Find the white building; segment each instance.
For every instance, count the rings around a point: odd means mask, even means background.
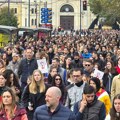
[[[87,0],[87,10],[85,11],[83,11],[83,1],[85,0],[9,0],[11,3],[10,4],[10,8],[18,9],[16,14],[18,18],[19,26],[26,26],[35,27],[39,26],[40,23],[41,25],[41,8],[47,7],[48,8],[52,8],[52,22],[53,28],[58,28],[59,25],[65,29],[72,29],[70,28],[76,29],[74,30],[80,29],[80,22],[81,24],[81,29],[86,29],[88,28],[95,17],[90,11],[89,5]],[[13,1],[21,1],[21,3],[13,3],[11,2]],[[80,13],[80,1],[81,1],[81,16]],[[2,6],[6,6],[8,5],[7,3]],[[36,11],[37,8],[37,13]],[[0,0],[1,1],[3,0]]]

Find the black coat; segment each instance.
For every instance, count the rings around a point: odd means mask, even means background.
[[[22,82],[27,84],[27,77],[30,75],[32,75],[33,71],[38,68],[38,65],[36,59],[32,58],[31,60],[27,60],[26,58],[22,60],[21,60],[18,70],[18,74],[21,79],[21,83]]]
[[[37,107],[42,105],[46,103],[45,100],[45,94],[48,88],[47,84],[46,87],[46,88],[45,92],[41,93],[39,92],[35,94],[31,93],[30,93],[29,89],[29,85],[27,86],[26,87],[23,92],[22,96],[22,100],[21,100],[23,104],[26,108],[28,116],[28,119],[31,120],[32,120],[33,114],[35,110]],[[33,108],[33,109],[31,112],[28,108],[30,102],[31,103]]]

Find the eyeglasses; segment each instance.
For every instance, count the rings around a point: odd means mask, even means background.
[[[73,75],[73,77],[80,77],[80,75]]]
[[[55,80],[59,81],[57,80],[59,80],[60,82],[61,78],[56,78]]]
[[[90,64],[85,64],[85,66],[90,66]]]

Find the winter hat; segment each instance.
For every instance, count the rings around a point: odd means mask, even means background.
[[[98,92],[101,87],[101,85],[100,81],[97,77],[93,77],[89,80],[89,84],[91,80],[92,81],[96,84],[97,92]]]

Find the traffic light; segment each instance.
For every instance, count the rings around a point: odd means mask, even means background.
[[[52,8],[48,8],[48,23],[52,23]]]
[[[41,8],[41,23],[52,23],[52,8]]]
[[[87,1],[83,1],[83,10],[87,10]]]

